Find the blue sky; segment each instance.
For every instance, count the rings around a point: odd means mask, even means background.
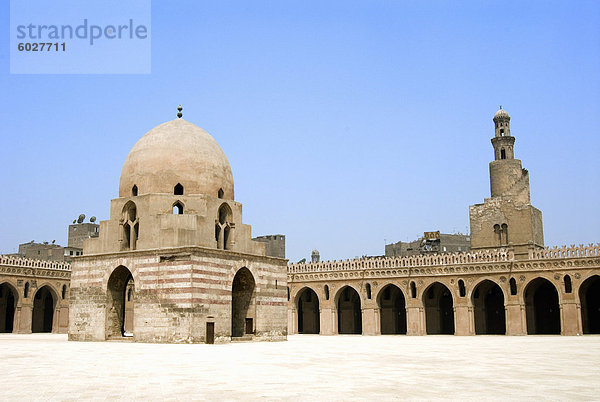
[[[542,210],[546,245],[579,244],[599,241],[600,152],[600,3],[593,1],[464,2],[438,1],[255,1],[251,2],[182,0],[177,2],[152,1],[152,74],[141,75],[9,75],[9,14],[7,1],[0,10],[0,23],[6,39],[0,49],[0,158],[2,169],[0,177],[0,252],[15,252],[18,244],[32,240],[66,243],[67,225],[81,213],[107,220],[110,200],[117,196],[121,167],[131,147],[149,129],[175,117],[177,104],[184,105],[184,118],[208,131],[219,143],[232,163],[237,201],[244,203],[244,222],[253,226],[253,235],[286,233],[288,258],[296,262],[317,248],[325,260],[382,254],[385,242],[416,239],[424,231],[467,232],[469,206],[489,196],[488,164],[492,157],[493,115],[501,104],[511,114],[516,156],[530,172],[533,205]]]

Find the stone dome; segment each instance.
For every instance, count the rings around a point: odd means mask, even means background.
[[[500,118],[505,119],[510,119],[510,117],[509,115],[504,109],[500,108],[495,114],[493,119],[495,120]]]
[[[173,194],[175,186],[179,184],[183,187],[183,195],[196,195],[200,194],[234,200],[234,186],[231,168],[226,156],[218,144],[209,134],[199,127],[180,118],[162,124],[148,131],[134,146],[127,157],[122,170],[119,187],[119,197],[128,197],[134,195],[132,190],[135,185],[139,195],[154,193]]]

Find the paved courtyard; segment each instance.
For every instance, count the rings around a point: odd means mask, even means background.
[[[600,396],[600,336],[571,337],[549,336],[508,337],[498,336],[459,337],[447,336],[408,337],[404,336],[380,336],[376,337],[295,335],[286,342],[270,343],[238,343],[222,345],[186,345],[122,343],[118,342],[96,343],[67,342],[66,335],[40,334],[24,335],[0,334],[0,400],[102,400],[106,399],[173,400],[206,399],[210,400],[247,399],[293,400],[390,399],[525,399],[598,400]]]

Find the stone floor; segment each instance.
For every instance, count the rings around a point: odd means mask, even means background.
[[[241,343],[221,345],[184,345],[123,343],[117,342],[95,343],[68,342],[65,335],[38,334],[28,335],[0,334],[0,400],[99,400],[110,399],[211,400],[266,399],[270,400],[413,399],[523,399],[598,400],[600,396],[600,336],[571,337],[549,336],[508,337],[498,336],[459,337],[447,336],[408,337],[404,336],[343,336],[323,337],[312,335],[290,336],[288,342],[268,343]]]

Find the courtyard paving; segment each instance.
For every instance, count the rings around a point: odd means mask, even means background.
[[[502,337],[498,336],[455,337],[451,336],[408,337],[404,336],[338,336],[294,335],[287,342],[267,343],[239,343],[220,345],[187,345],[108,342],[98,343],[68,342],[65,335],[43,334],[22,335],[0,334],[0,400],[216,400],[265,399],[269,400],[430,399],[509,399],[600,400],[600,336],[565,337],[553,336]]]

